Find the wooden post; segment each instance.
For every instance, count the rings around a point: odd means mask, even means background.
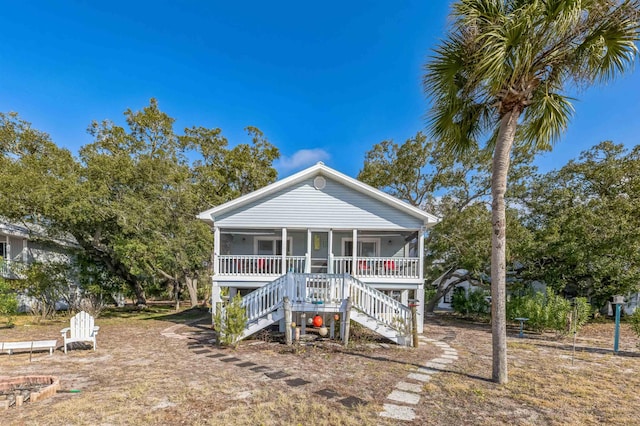
[[[301,335],[306,335],[306,329],[307,323],[306,312],[303,312],[301,315]]]
[[[297,343],[298,342],[300,341],[300,334],[301,330],[300,327],[297,327],[295,328],[294,339]]]
[[[418,325],[417,308],[417,304],[413,303],[408,306],[410,306],[412,323],[412,339],[413,347],[417,348],[419,343],[418,334]]]
[[[330,336],[329,334],[330,339],[334,339],[335,337],[335,320],[333,316],[332,317],[330,323]]]
[[[285,337],[286,345],[292,345],[292,329],[291,325],[292,321],[292,312],[291,305],[289,297],[285,296],[283,300],[284,309],[285,313]]]
[[[351,306],[352,306],[350,297],[349,296],[346,300],[346,305],[345,312],[343,316],[344,317],[343,342],[346,347],[348,345],[350,328],[350,320]]]

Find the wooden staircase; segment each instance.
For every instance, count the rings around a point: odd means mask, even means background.
[[[243,339],[284,318],[283,298],[288,296],[293,312],[320,312],[345,314],[347,298],[350,298],[352,307],[350,314],[351,319],[394,342],[400,345],[411,345],[411,312],[409,308],[383,293],[367,285],[348,274],[320,274],[288,273],[243,297],[242,304],[247,313],[247,326],[239,339]]]

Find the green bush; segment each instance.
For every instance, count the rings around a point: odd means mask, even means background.
[[[640,337],[640,309],[636,308],[636,309],[633,314],[629,317],[629,321],[632,329],[637,336]],[[637,344],[637,345],[640,349],[640,340]]]
[[[67,263],[37,263],[37,262],[24,267],[20,272],[25,278],[16,281],[16,289],[23,292],[32,299],[29,309],[34,316],[38,317],[38,321],[43,319],[52,318],[55,314],[55,304],[60,300],[68,301],[69,297],[69,291],[71,268]]]
[[[586,323],[592,313],[591,307],[585,298],[576,298],[573,304],[568,300],[554,293],[551,289],[547,289],[547,293],[537,292],[529,292],[519,296],[512,296],[507,303],[507,318],[513,321],[517,318],[528,318],[526,325],[529,329],[536,331],[552,330],[560,334],[565,334],[574,330],[576,331]]]
[[[480,289],[472,290],[466,293],[463,289],[459,288],[454,291],[452,298],[452,307],[454,311],[464,315],[479,316],[486,316],[490,310],[490,305],[487,299],[488,293],[486,290]]]
[[[236,348],[239,342],[239,339],[246,326],[247,316],[245,308],[241,305],[242,299],[241,294],[237,294],[223,309],[217,309],[214,321],[214,326],[218,336],[219,343],[226,345],[230,345]]]
[[[18,305],[15,291],[11,288],[8,282],[0,278],[0,315],[6,317],[6,322],[9,327],[13,325],[13,319],[17,312]]]

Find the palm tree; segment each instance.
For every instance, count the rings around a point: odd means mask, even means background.
[[[431,132],[449,148],[458,152],[478,147],[477,140],[483,136],[489,136],[487,146],[493,150],[492,179],[492,244],[491,277],[493,354],[493,380],[501,384],[508,381],[506,347],[505,286],[506,266],[505,254],[506,234],[504,197],[506,189],[511,150],[514,142],[533,150],[549,150],[565,130],[573,112],[569,91],[612,80],[631,66],[637,55],[639,0],[460,0],[452,5],[452,21],[447,37],[437,47],[425,66],[424,89],[432,103],[427,122]]]

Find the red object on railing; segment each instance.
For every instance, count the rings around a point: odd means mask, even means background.
[[[265,268],[266,260],[263,258],[259,258],[257,261],[257,267],[258,271],[263,271]]]
[[[359,272],[364,272],[369,270],[369,266],[368,261],[363,260],[359,260],[361,261],[358,261],[358,268]]]
[[[388,271],[395,271],[396,269],[396,265],[395,261],[391,260],[386,260],[383,265],[385,270]]]

